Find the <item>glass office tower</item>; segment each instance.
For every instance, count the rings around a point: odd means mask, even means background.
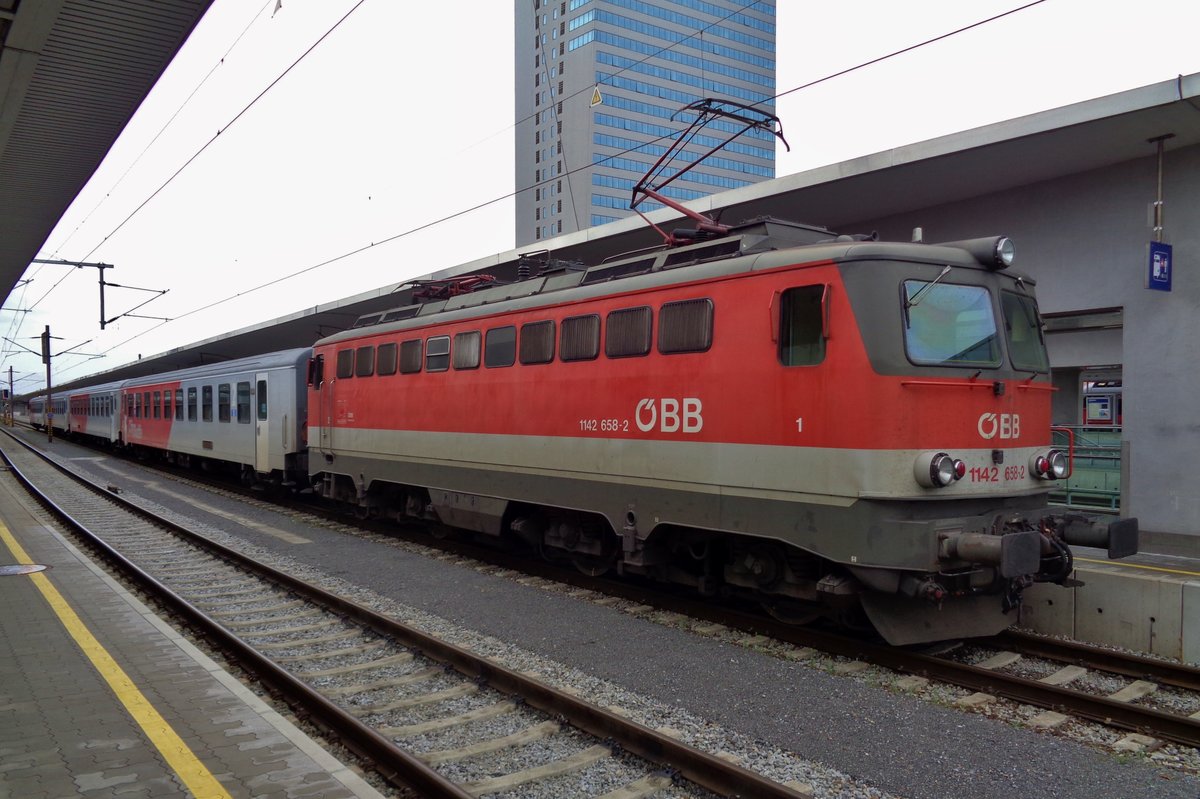
[[[683,105],[705,98],[728,99],[774,114],[775,74],[775,0],[515,0],[516,238],[517,247],[630,216],[631,188],[694,117],[671,118]],[[683,201],[774,178],[775,140],[769,133],[753,130],[666,188],[664,196]],[[694,160],[719,142],[721,132],[739,127],[730,122],[718,122],[690,144],[682,158]],[[660,206],[647,200],[638,207],[647,211]]]

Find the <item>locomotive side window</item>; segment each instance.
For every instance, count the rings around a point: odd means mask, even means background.
[[[247,381],[237,383],[237,401],[236,416],[239,424],[249,424],[251,421],[251,396],[250,383]]]
[[[1004,318],[1010,357],[1014,368],[1042,372],[1048,371],[1048,359],[1045,347],[1040,317],[1035,301],[1029,297],[1005,291],[1001,293],[1001,307]]]
[[[780,297],[779,350],[779,361],[786,366],[818,365],[825,359],[824,304],[826,285],[799,286],[785,290]]]
[[[355,351],[351,349],[337,351],[336,378],[343,379],[354,377],[354,371]]]
[[[213,390],[211,385],[202,387],[202,422],[213,422],[213,410],[212,406],[213,396]]]
[[[422,367],[423,353],[423,343],[421,339],[413,339],[401,343],[400,360],[400,372],[403,374],[420,373]]]
[[[382,376],[395,374],[397,370],[397,347],[396,343],[387,343],[379,345],[377,352],[376,367],[377,373]]]
[[[230,422],[231,417],[231,388],[230,384],[218,384],[218,421],[224,423]]]
[[[431,372],[438,371],[445,371],[449,368],[450,356],[450,339],[447,335],[428,338],[425,348],[426,370]]]
[[[197,390],[194,386],[187,389],[187,402],[188,406],[187,417],[188,421],[193,422],[197,421]]]
[[[1000,357],[996,323],[990,294],[985,287],[909,280],[904,282],[905,345],[909,359],[915,364],[955,366],[1000,366]]]
[[[605,357],[614,358],[648,355],[651,347],[652,312],[649,306],[612,311],[607,315],[605,329]]]
[[[666,303],[659,309],[658,352],[665,354],[707,351],[711,347],[713,331],[713,303],[711,299],[703,298]]]
[[[488,330],[485,337],[484,362],[486,367],[491,368],[512,366],[515,362],[516,354],[516,329],[513,325]]]
[[[183,391],[181,388],[174,391],[175,405],[175,412],[174,419],[182,421],[184,417],[184,408]]]
[[[373,346],[358,347],[355,354],[354,377],[366,377],[374,374],[374,358],[375,352]]]
[[[519,346],[519,360],[522,365],[550,363],[554,359],[555,345],[555,324],[553,320],[545,320],[524,324],[521,328]]]
[[[597,314],[564,318],[561,325],[560,360],[565,361],[592,360],[599,356],[600,320]]]
[[[456,370],[463,369],[474,369],[479,367],[480,361],[480,345],[481,339],[479,331],[457,333],[454,337],[453,356],[453,365]]]

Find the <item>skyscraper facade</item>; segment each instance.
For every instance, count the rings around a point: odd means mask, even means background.
[[[629,216],[632,187],[695,116],[673,117],[684,105],[705,98],[735,101],[773,115],[775,88],[775,0],[515,0],[516,238],[517,247]],[[775,177],[774,136],[756,129],[712,156],[664,189],[664,196],[681,202]],[[741,126],[720,120],[697,135],[674,166],[680,168],[718,144],[722,135]],[[647,200],[638,207],[645,212],[661,206]]]

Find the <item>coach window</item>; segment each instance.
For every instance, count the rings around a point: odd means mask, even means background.
[[[485,337],[484,362],[486,367],[491,368],[512,366],[515,362],[516,352],[516,329],[513,325],[488,330]]]
[[[197,409],[197,390],[194,386],[187,389],[187,402],[188,406],[187,419],[191,422],[196,422],[198,418]]]
[[[613,311],[607,315],[605,327],[605,357],[614,358],[648,355],[651,347],[652,312],[649,307],[639,307]]]
[[[248,424],[252,421],[251,410],[251,390],[249,381],[242,381],[237,384],[237,401],[236,416],[238,424]]]
[[[378,346],[376,360],[376,370],[378,375],[383,376],[395,374],[397,370],[397,347],[396,343],[386,343]]]
[[[707,351],[711,347],[713,334],[713,301],[707,298],[702,298],[666,303],[660,308],[658,330],[658,352],[665,354],[670,354]]]
[[[780,362],[786,366],[815,365],[821,363],[825,356],[825,342],[823,316],[823,300],[826,294],[825,284],[792,288],[783,292],[780,298],[779,353]]]
[[[480,363],[480,343],[481,339],[479,331],[469,331],[456,334],[454,338],[453,353],[453,365],[456,370],[478,368]]]
[[[352,378],[354,374],[354,367],[355,351],[351,349],[337,351],[336,377],[340,379]]]
[[[403,341],[400,348],[400,370],[401,374],[407,374],[418,373],[422,370],[423,350],[423,342],[420,338],[411,340]]]
[[[175,389],[174,394],[175,405],[174,414],[174,418],[181,421],[184,417],[183,390],[181,389]]]
[[[231,417],[231,384],[218,384],[218,421],[224,423],[230,422]]]
[[[428,372],[443,371],[448,370],[450,358],[450,338],[446,336],[429,337],[425,345],[425,367]]]
[[[553,320],[545,320],[525,324],[521,327],[519,343],[519,362],[524,365],[549,363],[553,361],[555,350],[555,324]]]
[[[373,346],[365,346],[357,348],[355,352],[355,359],[354,374],[358,377],[366,377],[374,375],[374,361],[375,351]]]
[[[599,356],[600,320],[598,315],[593,314],[566,318],[562,321],[560,339],[560,360],[567,361],[591,360]]]
[[[256,386],[257,412],[257,417],[259,421],[264,421],[268,419],[267,384],[265,380],[258,380]]]
[[[142,393],[142,418],[151,418],[152,411],[151,410],[151,400],[152,396],[151,392],[147,391]]]
[[[212,407],[213,397],[213,390],[211,385],[207,385],[202,387],[202,422],[213,422],[213,411]]]

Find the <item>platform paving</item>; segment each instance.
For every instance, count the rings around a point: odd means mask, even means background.
[[[0,566],[27,560],[49,567],[36,575],[0,575],[0,797],[27,799],[190,796],[349,799],[378,799],[379,792],[258,698],[110,578],[55,531],[38,521],[14,490],[11,477],[0,480]]]

